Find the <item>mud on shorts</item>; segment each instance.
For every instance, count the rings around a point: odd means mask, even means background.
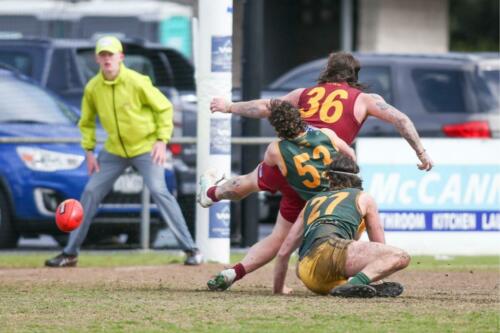
[[[297,263],[297,274],[300,279],[308,289],[318,294],[328,294],[331,289],[339,285],[345,284],[347,281],[344,271],[347,255],[347,247],[354,240],[345,240],[334,235],[316,240],[317,244],[313,244],[311,250]]]
[[[291,187],[277,166],[270,166],[261,161],[258,167],[258,185],[260,190],[275,193],[278,191],[282,193],[282,198],[280,202],[280,207],[279,211],[284,218],[291,223],[295,222],[302,209],[305,205],[306,201],[301,198]]]

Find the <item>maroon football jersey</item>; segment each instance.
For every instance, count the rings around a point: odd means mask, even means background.
[[[318,128],[328,128],[334,131],[343,140],[350,145],[355,138],[363,123],[358,123],[354,115],[354,104],[361,91],[351,87],[346,83],[324,83],[305,89],[302,93],[299,100],[299,107],[303,119],[309,124]]]

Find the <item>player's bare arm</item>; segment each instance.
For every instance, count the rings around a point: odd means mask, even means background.
[[[227,101],[222,98],[217,97],[212,99],[210,106],[211,113],[212,112],[231,113],[250,118],[264,118],[268,116],[270,112],[268,108],[268,105],[270,101],[269,99],[259,99],[250,101],[242,102],[234,102]]]
[[[403,138],[407,141],[414,150],[421,163],[417,165],[419,169],[428,171],[432,169],[434,163],[429,156],[423,146],[417,131],[413,123],[408,116],[393,106],[387,103],[381,96],[374,94],[362,94],[366,107],[368,115],[370,115],[394,125]]]
[[[375,242],[381,243],[385,244],[385,237],[383,228],[381,224],[380,218],[376,202],[368,193],[362,192],[358,198],[358,206],[364,216],[367,234],[370,241]]]
[[[250,118],[265,118],[269,116],[270,112],[268,106],[271,99],[259,99],[241,102],[232,102],[220,97],[216,97],[211,100],[210,107],[211,112],[230,113]],[[301,94],[304,89],[301,87],[278,99],[292,103],[292,105],[297,106]]]
[[[279,167],[283,174],[285,174],[284,170],[285,166],[283,161],[279,150],[278,141],[273,141],[275,142],[270,143],[267,148],[264,155],[264,160],[263,162],[270,166],[275,166],[277,165]]]
[[[330,139],[332,143],[339,151],[340,152],[348,156],[354,161],[356,161],[356,157],[355,152],[346,142],[339,137],[338,137],[336,133],[330,129],[326,128],[324,128],[320,130],[327,135]]]
[[[289,259],[292,253],[298,248],[301,243],[303,239],[303,233],[304,229],[303,216],[304,210],[302,210],[293,226],[292,226],[287,237],[284,241],[277,255],[276,260],[274,271],[273,294],[285,294],[285,282]]]

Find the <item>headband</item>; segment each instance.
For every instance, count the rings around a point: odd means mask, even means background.
[[[354,176],[359,178],[358,174],[349,172],[348,172],[333,170],[328,171],[331,173],[344,174],[342,175]]]

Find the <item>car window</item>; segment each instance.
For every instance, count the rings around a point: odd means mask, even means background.
[[[464,97],[464,89],[465,79],[463,71],[451,70],[441,70],[429,68],[430,69],[416,69],[412,70],[412,78],[415,84],[419,96],[425,109],[431,113],[467,113]]]
[[[299,88],[312,86],[316,84],[320,73],[317,69],[309,70],[300,72],[290,77],[286,81],[282,81],[281,84],[272,84],[270,89],[276,89],[280,90],[289,91]]]
[[[0,54],[0,63],[4,63],[9,65],[15,68],[25,75],[30,76],[32,75],[32,70],[33,66],[31,56],[25,53],[21,52],[16,52],[2,51]]]
[[[183,56],[179,52],[172,50],[164,50],[163,52],[167,57],[169,63],[173,73],[174,81],[174,86],[179,90],[195,90],[194,72],[194,68],[192,64]]]
[[[485,70],[480,73],[481,74],[479,75],[483,77],[489,88],[496,96],[500,95],[500,70]]]
[[[27,123],[62,124],[74,124],[77,120],[77,116],[63,103],[42,89],[34,85],[14,78],[15,77],[2,76],[0,79],[0,123]]]
[[[383,97],[389,104],[393,103],[392,89],[392,85],[390,73],[390,68],[386,66],[362,66],[359,72],[359,76],[358,80],[367,87],[365,92],[375,93]]]
[[[145,75],[149,76],[153,83],[156,84],[156,77],[154,68],[153,64],[151,60],[145,56],[137,54],[127,54],[124,59],[124,63],[127,67]],[[94,51],[91,50],[87,51],[79,52],[77,56],[78,61],[78,65],[80,69],[84,76],[85,81],[88,82],[92,77],[96,75],[99,70],[99,66],[95,60],[95,56]]]
[[[482,70],[478,72],[478,78],[477,82],[475,86],[476,93],[478,97],[479,106],[479,110],[484,112],[491,111],[497,112],[500,108],[500,70]]]

